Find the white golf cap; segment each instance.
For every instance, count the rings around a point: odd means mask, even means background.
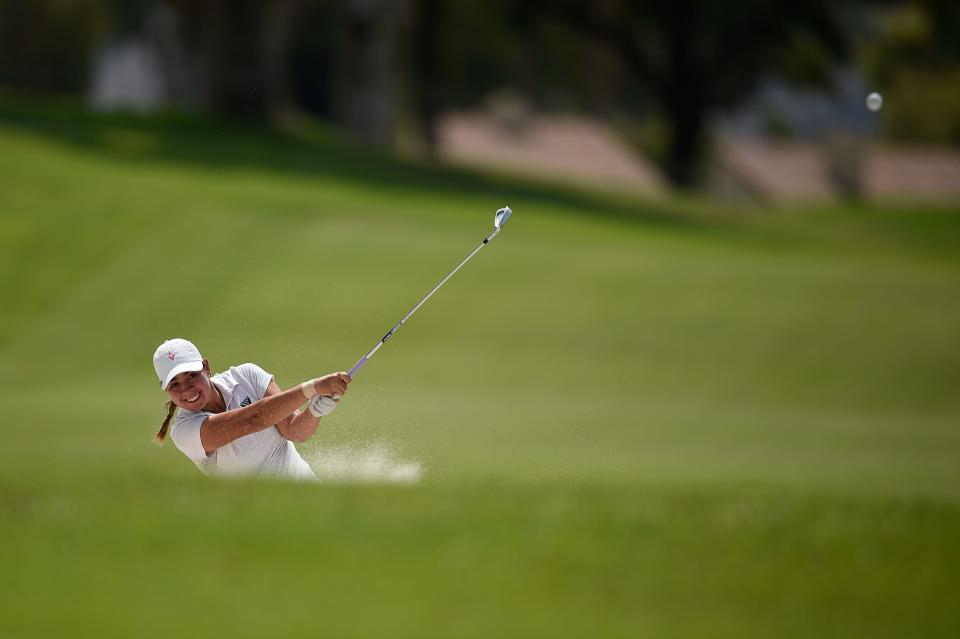
[[[196,346],[188,340],[177,338],[163,342],[157,349],[153,357],[153,363],[161,384],[161,388],[165,390],[173,378],[183,372],[194,372],[203,369],[203,358]]]

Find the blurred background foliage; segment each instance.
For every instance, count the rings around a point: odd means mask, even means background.
[[[138,37],[159,52],[162,83],[160,107],[201,110],[266,122],[297,111],[330,121],[356,140],[388,147],[402,141],[430,155],[437,147],[437,119],[447,110],[472,108],[507,90],[536,112],[588,114],[612,122],[656,162],[673,184],[685,187],[701,184],[715,117],[747,100],[770,78],[827,92],[834,88],[837,68],[851,65],[888,97],[880,133],[885,139],[903,143],[960,145],[960,18],[957,3],[946,0],[820,0],[786,4],[770,0],[730,3],[705,0],[601,1],[433,0],[127,0],[3,0],[0,4],[0,86],[81,94],[88,93],[96,60],[111,45]],[[770,130],[789,135],[792,128],[774,112]]]
[[[930,144],[946,143],[960,146],[960,4],[945,0],[926,0],[916,3],[893,7],[878,16],[878,38],[863,46],[862,57],[869,75],[876,84],[885,86],[889,104],[885,120],[884,134],[892,140]]]

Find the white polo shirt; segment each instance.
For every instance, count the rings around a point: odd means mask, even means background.
[[[316,480],[316,476],[297,451],[293,443],[282,436],[275,426],[247,435],[221,447],[209,455],[205,452],[200,439],[201,426],[212,413],[205,411],[196,412],[180,408],[171,429],[171,436],[177,448],[195,463],[200,470],[209,475],[266,475],[297,479]],[[228,411],[246,406],[263,398],[273,377],[256,364],[246,363],[212,376],[211,380],[222,394]]]

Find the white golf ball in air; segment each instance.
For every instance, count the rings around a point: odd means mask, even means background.
[[[873,92],[867,96],[866,101],[866,105],[869,110],[873,112],[877,112],[882,108],[883,104],[883,97],[879,93]]]

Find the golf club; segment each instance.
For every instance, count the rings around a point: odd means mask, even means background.
[[[512,214],[510,207],[503,207],[496,212],[494,224],[494,229],[482,242],[430,291],[380,339],[378,343],[353,366],[348,374],[353,379],[387,340],[444,284],[467,262],[499,233]]]

